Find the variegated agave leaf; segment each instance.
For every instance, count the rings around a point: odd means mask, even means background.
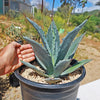
[[[51,55],[53,64],[54,66],[57,58],[58,52],[58,51],[60,44],[60,42],[57,28],[54,22],[55,21],[52,21],[50,26],[48,30],[48,32],[46,36],[47,41],[49,45],[51,51]]]
[[[25,40],[29,42],[32,46],[35,54],[36,56],[37,57],[38,57],[37,61],[39,58],[40,61],[38,62],[42,62],[41,66],[42,64],[47,68],[47,70],[48,75],[51,75],[53,72],[53,66],[52,62],[51,57],[45,49],[38,43],[33,40],[29,39],[31,38],[24,37]],[[42,67],[43,67],[44,66],[42,66]],[[45,69],[45,68],[44,67],[44,69]]]
[[[84,26],[88,19],[86,19],[83,23],[76,27],[73,31],[69,32],[65,38],[64,38],[63,42],[60,47],[58,54],[57,60],[56,63],[60,61],[58,60],[63,60],[66,54],[67,53],[70,46],[73,40],[78,33],[80,29]]]
[[[47,70],[46,66],[42,63],[40,59],[35,55],[36,58],[39,63],[44,70]]]
[[[62,79],[58,78],[46,78],[45,81],[50,84],[52,84],[62,81]]]
[[[72,59],[77,49],[79,44],[86,33],[85,33],[81,35],[74,40],[71,45],[67,53],[67,54],[64,59]]]
[[[45,48],[46,48],[49,53],[50,53],[50,49],[46,39],[44,33],[44,32],[41,28],[41,27],[37,25],[34,21],[30,20],[27,16],[26,18],[33,26],[37,31],[42,40],[43,43]]]
[[[50,77],[42,71],[38,69],[33,65],[27,62],[21,61],[22,63],[28,67],[32,68],[35,72],[42,76],[46,77]]]
[[[54,75],[53,73],[54,77],[59,77],[62,72],[70,65],[71,61],[70,58],[69,60],[65,60],[59,61],[54,70]]]
[[[85,64],[91,61],[92,60],[83,60],[79,62],[78,62],[74,65],[66,70],[62,73],[61,72],[61,76],[66,75],[72,72],[73,72]]]

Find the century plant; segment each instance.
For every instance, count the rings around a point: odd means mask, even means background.
[[[31,44],[35,54],[36,58],[40,65],[44,70],[45,71],[43,71],[39,69],[33,65],[27,62],[21,61],[23,64],[31,68],[37,73],[42,76],[44,76],[46,81],[50,84],[52,84],[62,80],[61,77],[62,77],[70,73],[71,73],[79,68],[83,65],[89,62],[91,60],[83,60],[78,62],[73,65],[71,65],[71,62],[74,55],[79,44],[83,37],[84,37],[85,33],[81,35],[75,39],[74,39],[80,30],[85,24],[88,20],[88,18],[81,24],[74,29],[73,31],[69,32],[68,33],[65,38],[64,38],[62,43],[60,44],[59,34],[58,33],[57,28],[54,21],[52,20],[51,24],[46,35],[45,35],[43,30],[42,30],[40,26],[38,26],[35,22],[31,20],[27,17],[26,17],[27,19],[33,26],[37,31],[43,43],[43,45],[27,37],[25,37],[23,38]]]

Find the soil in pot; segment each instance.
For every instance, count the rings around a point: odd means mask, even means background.
[[[26,67],[21,71],[20,75],[21,73],[21,76],[27,79],[35,82],[44,84],[48,84],[45,80],[45,78],[37,74],[33,69]],[[55,83],[58,84],[62,84],[74,81],[75,80],[81,76],[82,70],[80,67],[79,69],[71,73],[70,74],[63,77],[61,82]],[[43,70],[39,67],[39,63],[38,65],[37,62],[32,63],[37,67],[37,68]]]

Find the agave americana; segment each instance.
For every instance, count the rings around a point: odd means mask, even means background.
[[[63,80],[60,77],[68,74],[71,73],[79,68],[83,65],[89,62],[91,60],[83,60],[78,62],[73,65],[70,65],[71,62],[74,55],[79,44],[83,37],[84,37],[85,33],[81,35],[75,39],[74,39],[80,30],[85,24],[88,20],[88,18],[82,23],[73,30],[74,31],[69,32],[63,40],[64,41],[60,44],[59,34],[58,33],[57,28],[54,21],[52,21],[50,26],[46,35],[45,35],[43,30],[42,30],[40,26],[39,26],[34,22],[27,17],[26,17],[27,19],[33,26],[37,31],[43,43],[43,46],[37,42],[27,37],[25,37],[23,38],[31,44],[35,54],[37,60],[41,66],[44,70],[44,71],[39,70],[38,68],[31,64],[27,62],[21,61],[23,64],[31,68],[37,73],[42,76],[44,76],[46,81],[51,84]]]

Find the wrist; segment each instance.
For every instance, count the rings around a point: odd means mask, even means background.
[[[4,58],[5,54],[4,56],[4,51],[3,49],[0,53],[0,63],[3,64],[4,64],[5,60],[5,56]]]
[[[0,53],[0,62],[1,64],[0,65],[3,64],[1,65],[6,66],[8,64],[6,63],[8,58],[7,59],[5,49],[4,47]],[[0,67],[1,67],[2,66],[0,66]]]
[[[0,54],[0,75],[3,75],[5,70],[5,66],[4,59],[3,55]]]

